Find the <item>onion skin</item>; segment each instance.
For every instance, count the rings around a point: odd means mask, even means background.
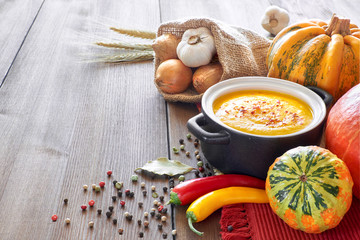
[[[157,37],[152,45],[152,47],[155,53],[157,58],[162,62],[169,59],[178,59],[176,50],[178,45],[181,40],[174,35],[170,33],[165,33],[158,37]]]
[[[198,93],[203,93],[210,87],[220,81],[221,77],[223,73],[223,69],[220,63],[212,63],[207,65],[199,67],[195,72],[193,76],[193,85],[195,89]]]
[[[192,70],[188,67],[183,64],[180,60],[176,59],[169,59],[160,64],[156,72],[155,82],[162,91],[166,93],[172,94],[184,92],[191,84],[192,80]]]

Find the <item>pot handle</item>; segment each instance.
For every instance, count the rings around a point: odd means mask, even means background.
[[[225,131],[221,131],[217,133],[213,133],[205,131],[201,126],[203,126],[207,124],[206,120],[203,114],[204,113],[199,113],[199,114],[195,116],[188,120],[187,125],[188,129],[199,139],[204,142],[210,144],[219,144],[224,145],[229,144],[230,140],[230,135],[229,133]]]
[[[305,86],[314,92],[321,97],[324,102],[326,106],[327,109],[331,104],[333,100],[333,98],[331,94],[330,94],[326,91],[320,88],[313,86]]]

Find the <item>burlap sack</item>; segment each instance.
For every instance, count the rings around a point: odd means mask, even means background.
[[[216,20],[204,18],[192,18],[194,19],[189,19],[173,21],[161,24],[158,29],[157,36],[160,36],[165,33],[171,33],[181,38],[184,32],[188,29],[203,27],[209,28],[214,37],[216,47],[219,61],[223,68],[223,74],[221,78],[221,81],[231,78],[245,76],[267,76],[266,59],[267,51],[270,45],[271,41],[264,37],[252,31],[238,27],[230,26],[222,22]],[[184,102],[191,103],[200,102],[203,94],[198,94],[193,87],[180,94],[168,94],[163,92],[155,83],[156,87],[163,96],[166,101],[175,102]],[[155,53],[155,73],[160,63],[160,61]]]

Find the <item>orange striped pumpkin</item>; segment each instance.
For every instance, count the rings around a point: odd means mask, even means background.
[[[360,67],[359,61],[360,49],[360,30],[355,24],[351,24],[349,19],[341,19],[334,15],[329,23],[319,20],[310,20],[306,22],[298,23],[283,29],[274,39],[269,49],[267,57],[268,77],[279,78],[292,81],[306,86],[307,85],[317,86],[327,91],[337,100],[352,87],[359,83]]]
[[[269,200],[270,206],[277,215],[287,223],[290,227],[304,231],[308,233],[319,233],[337,226],[351,206],[352,200],[352,191],[353,181],[348,168],[345,163],[328,150],[317,146],[304,146],[291,149],[276,159],[274,163],[270,166],[266,180],[265,187]]]

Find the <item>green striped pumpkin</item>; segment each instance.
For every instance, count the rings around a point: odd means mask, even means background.
[[[310,233],[319,233],[338,225],[342,218],[350,207],[352,200],[352,190],[353,182],[349,171],[345,163],[328,150],[317,146],[306,146],[304,147],[299,147],[289,150],[280,157],[276,159],[269,169],[266,181],[266,192],[268,196],[270,205],[274,212],[287,223],[290,227]]]

